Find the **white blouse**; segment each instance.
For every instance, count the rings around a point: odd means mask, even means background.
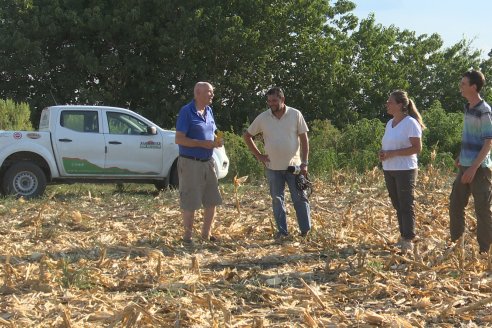
[[[422,134],[422,130],[420,125],[417,120],[410,116],[407,116],[394,127],[392,127],[393,119],[388,122],[386,126],[385,133],[382,140],[382,150],[386,151],[389,150],[394,150],[408,148],[412,146],[409,138],[414,137],[421,138]],[[393,171],[398,170],[409,170],[417,168],[418,166],[417,154],[406,156],[398,156],[382,161],[383,170]]]

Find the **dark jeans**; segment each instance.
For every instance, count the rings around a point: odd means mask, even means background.
[[[286,182],[290,191],[292,201],[296,212],[299,228],[301,233],[307,233],[311,228],[310,205],[305,191],[300,191],[296,188],[295,179],[295,175],[284,170],[274,170],[266,169],[266,173],[269,185],[272,201],[273,213],[279,234],[288,235],[285,201],[284,192]]]
[[[415,222],[414,197],[416,182],[418,173],[418,169],[411,170],[384,171],[384,176],[387,188],[392,204],[396,211],[399,225],[400,234],[404,239],[411,240],[415,237]]]
[[[481,252],[488,252],[492,239],[491,189],[492,189],[491,177],[492,173],[491,168],[480,167],[477,171],[471,183],[467,184],[461,183],[461,177],[468,167],[460,167],[459,171],[453,184],[453,188],[450,197],[450,205],[449,209],[450,219],[450,233],[452,241],[455,241],[461,237],[464,231],[465,225],[465,209],[468,203],[469,198],[472,193],[475,206],[475,212],[477,220],[477,226],[476,230],[477,238]]]

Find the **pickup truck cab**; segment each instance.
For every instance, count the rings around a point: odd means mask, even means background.
[[[28,198],[42,195],[48,183],[75,183],[80,182],[153,183],[159,190],[170,185],[175,187],[179,185],[177,170],[178,147],[175,143],[175,132],[163,129],[142,116],[128,109],[102,106],[67,106],[49,106],[42,111],[38,131],[0,131],[0,178],[2,192]],[[228,174],[229,162],[224,147],[214,148],[213,157],[216,173],[219,179],[224,177]]]

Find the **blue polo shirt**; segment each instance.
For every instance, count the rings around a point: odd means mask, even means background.
[[[216,127],[211,106],[206,106],[203,119],[198,113],[195,104],[194,100],[181,108],[178,117],[176,125],[176,131],[183,132],[189,139],[204,140],[208,140],[213,141],[215,137],[214,134]],[[179,155],[191,156],[202,159],[207,159],[212,157],[213,149],[208,149],[200,147],[188,147],[179,145]]]

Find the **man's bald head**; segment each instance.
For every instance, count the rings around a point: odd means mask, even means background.
[[[210,83],[206,82],[197,82],[194,88],[194,97],[197,107],[204,107],[211,104],[214,95],[213,91],[213,87]]]
[[[210,83],[206,82],[198,82],[195,84],[194,91],[194,96],[196,97],[198,93],[202,92],[202,90],[212,89],[213,91],[213,87]]]

